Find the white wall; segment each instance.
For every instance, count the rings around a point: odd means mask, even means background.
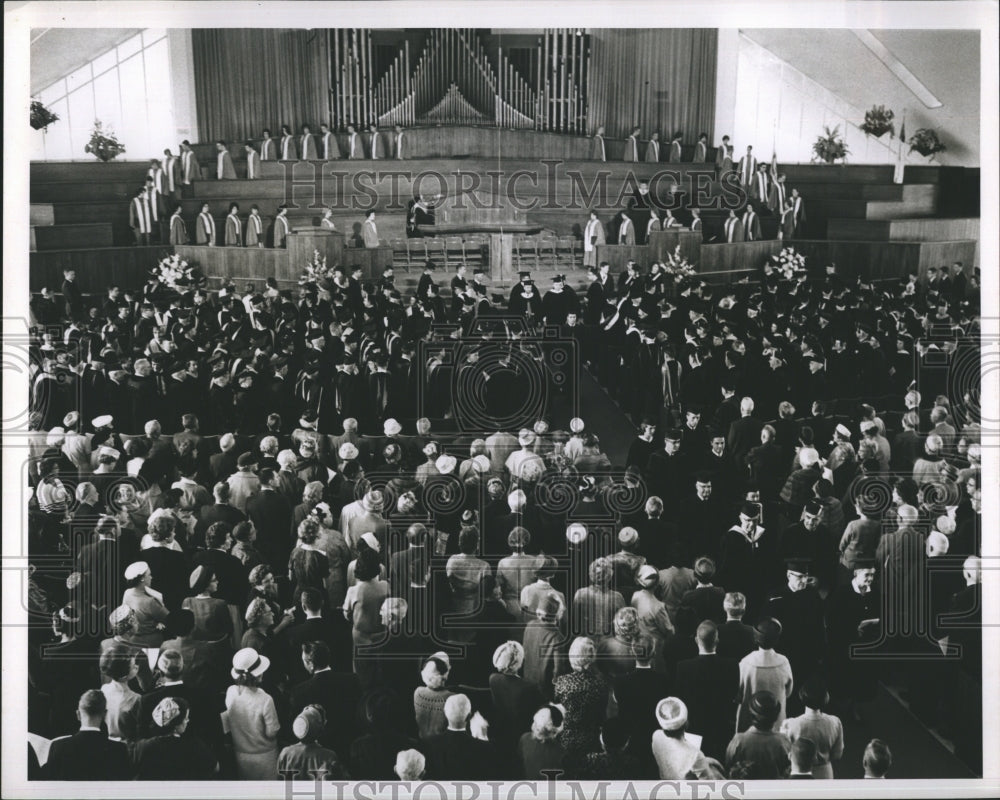
[[[758,159],[770,159],[772,151],[776,149],[778,160],[784,163],[807,163],[813,159],[812,145],[826,126],[838,126],[849,150],[848,163],[896,163],[898,139],[890,140],[886,134],[878,140],[867,136],[856,126],[864,120],[865,110],[856,108],[809,78],[768,50],[739,33],[733,130],[731,134],[737,159],[743,154],[747,145],[753,145]],[[914,155],[914,163],[926,163],[925,159]],[[725,90],[721,85],[717,92]]]
[[[717,52],[717,68],[714,137],[711,144],[716,145],[720,143],[723,135],[733,136],[735,132],[735,115],[740,45],[741,38],[738,29],[718,29]]]
[[[176,144],[185,139],[194,142],[199,141],[198,134],[195,93],[192,35],[190,30],[168,29],[168,39],[173,106],[175,140],[167,144],[177,153]]]

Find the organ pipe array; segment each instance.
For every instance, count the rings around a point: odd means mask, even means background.
[[[331,31],[331,108],[334,126],[379,124],[411,126],[421,124],[488,124],[502,127],[584,133],[589,46],[581,29],[552,29],[541,31],[534,47],[528,55],[528,75],[523,75],[499,35],[496,46],[488,48],[476,29],[429,29],[418,52],[411,53],[410,39],[405,40],[391,59],[374,57],[372,29],[339,29]]]

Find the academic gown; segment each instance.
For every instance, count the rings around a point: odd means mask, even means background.
[[[231,157],[228,151],[223,150],[217,154],[217,178],[221,180],[235,180],[236,176]]]
[[[280,144],[280,160],[284,160],[293,161],[298,160],[298,156],[295,137],[289,134],[282,136]]]
[[[551,291],[546,292],[541,305],[542,314],[547,324],[555,324],[560,325],[565,324],[568,313],[573,312],[579,313],[579,302],[574,290],[567,288],[559,292]]]

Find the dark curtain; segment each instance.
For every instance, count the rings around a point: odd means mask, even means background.
[[[319,123],[330,120],[329,41],[326,30],[242,29],[195,29],[192,33],[197,113],[201,142],[208,142],[220,139],[232,142],[258,138],[266,126],[277,139],[282,124],[288,124],[297,134],[302,124],[309,124],[314,134],[319,132]]]
[[[642,126],[641,138],[645,141],[654,130],[661,134],[661,151],[667,147],[674,131],[683,131],[685,144],[692,144],[699,133],[706,132],[713,142],[717,48],[717,32],[713,29],[592,29],[588,108],[588,133],[592,134],[600,124],[605,126],[607,137],[626,138],[634,125]]]

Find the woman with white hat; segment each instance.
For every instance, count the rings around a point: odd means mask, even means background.
[[[413,702],[419,738],[424,741],[444,733],[448,726],[444,711],[444,707],[448,698],[454,694],[446,686],[451,668],[450,658],[445,652],[436,652],[425,660],[420,674],[424,685],[414,690]]]
[[[231,734],[237,769],[237,778],[244,780],[274,780],[277,775],[277,760],[278,754],[277,739],[280,729],[280,724],[273,700],[260,686],[262,677],[270,665],[270,660],[252,648],[243,648],[233,656],[231,675],[236,682],[227,689],[225,701],[224,727]]]
[[[688,714],[687,708],[683,701],[675,697],[669,697],[660,701],[654,713],[661,729],[654,732],[652,738],[652,751],[658,767],[660,778],[664,780],[705,779],[716,779],[722,777],[721,769],[715,760],[706,758],[700,750],[700,737],[695,738],[686,733]]]
[[[123,574],[129,587],[124,591],[122,603],[134,611],[137,619],[137,631],[131,638],[132,642],[145,648],[159,647],[163,640],[163,633],[169,613],[163,602],[162,594],[151,588],[152,574],[146,561],[138,561],[129,565]]]

